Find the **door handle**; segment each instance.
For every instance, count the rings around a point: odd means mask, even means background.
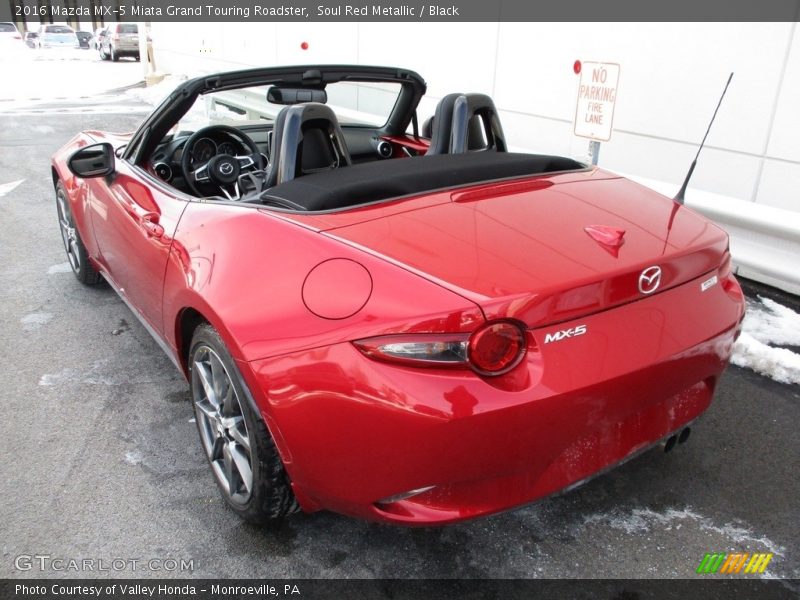
[[[141,216],[140,223],[142,227],[145,231],[148,237],[159,239],[163,236],[165,232],[164,227],[159,224],[158,221],[159,216],[154,213],[146,213]]]

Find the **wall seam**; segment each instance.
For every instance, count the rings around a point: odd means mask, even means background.
[[[776,117],[790,57],[794,43],[795,32],[797,23],[792,22],[790,29],[781,71],[769,120],[766,139],[763,150],[758,165],[751,198],[751,202],[756,203],[763,173],[764,165],[768,157],[767,155],[772,136],[775,121]]]
[[[502,22],[498,21],[496,27],[495,52],[495,56],[493,73],[492,78],[492,86],[491,97],[494,99],[496,95],[496,90],[497,74],[499,59],[500,29],[501,23]]]

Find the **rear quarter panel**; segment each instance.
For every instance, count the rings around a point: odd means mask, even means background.
[[[220,332],[235,359],[248,361],[385,333],[446,330],[469,331],[483,320],[483,314],[475,304],[420,277],[359,250],[329,239],[313,230],[250,207],[198,202],[189,204],[175,234],[166,271],[163,302],[165,330],[170,344],[179,351],[187,340],[180,339],[180,316],[188,308],[198,311]],[[348,318],[328,319],[315,315],[304,304],[302,289],[307,276],[314,267],[331,258],[351,259],[366,268],[372,279],[372,292],[362,309]],[[330,294],[348,294],[349,290],[333,285]]]

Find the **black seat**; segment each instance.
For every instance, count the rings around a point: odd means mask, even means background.
[[[350,165],[352,161],[340,126],[334,112],[327,106],[320,103],[309,102],[285,107],[278,113],[273,131],[270,153],[271,160],[264,187],[269,188],[304,175]]]
[[[434,116],[429,116],[423,123],[421,129],[421,135],[422,137],[430,140],[432,137]]]
[[[437,106],[434,116],[423,125],[423,135],[426,128],[430,128],[431,144],[426,154],[458,154],[466,152],[489,150],[507,152],[507,146],[494,103],[489,96],[482,94],[469,94],[453,93],[442,98]]]
[[[423,134],[427,128],[431,129],[430,136],[431,140],[427,155],[448,154],[449,150],[452,127],[452,123],[453,109],[456,99],[463,94],[459,93],[453,93],[445,96],[440,100],[436,107],[432,121],[427,121],[423,126]]]

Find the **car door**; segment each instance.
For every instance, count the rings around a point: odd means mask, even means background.
[[[92,190],[90,201],[93,228],[98,249],[100,262],[123,298],[136,309],[157,332],[163,333],[162,306],[163,281],[171,243],[180,218],[187,203],[178,198],[147,173],[118,158],[116,172],[110,180],[102,178],[91,180]]]

